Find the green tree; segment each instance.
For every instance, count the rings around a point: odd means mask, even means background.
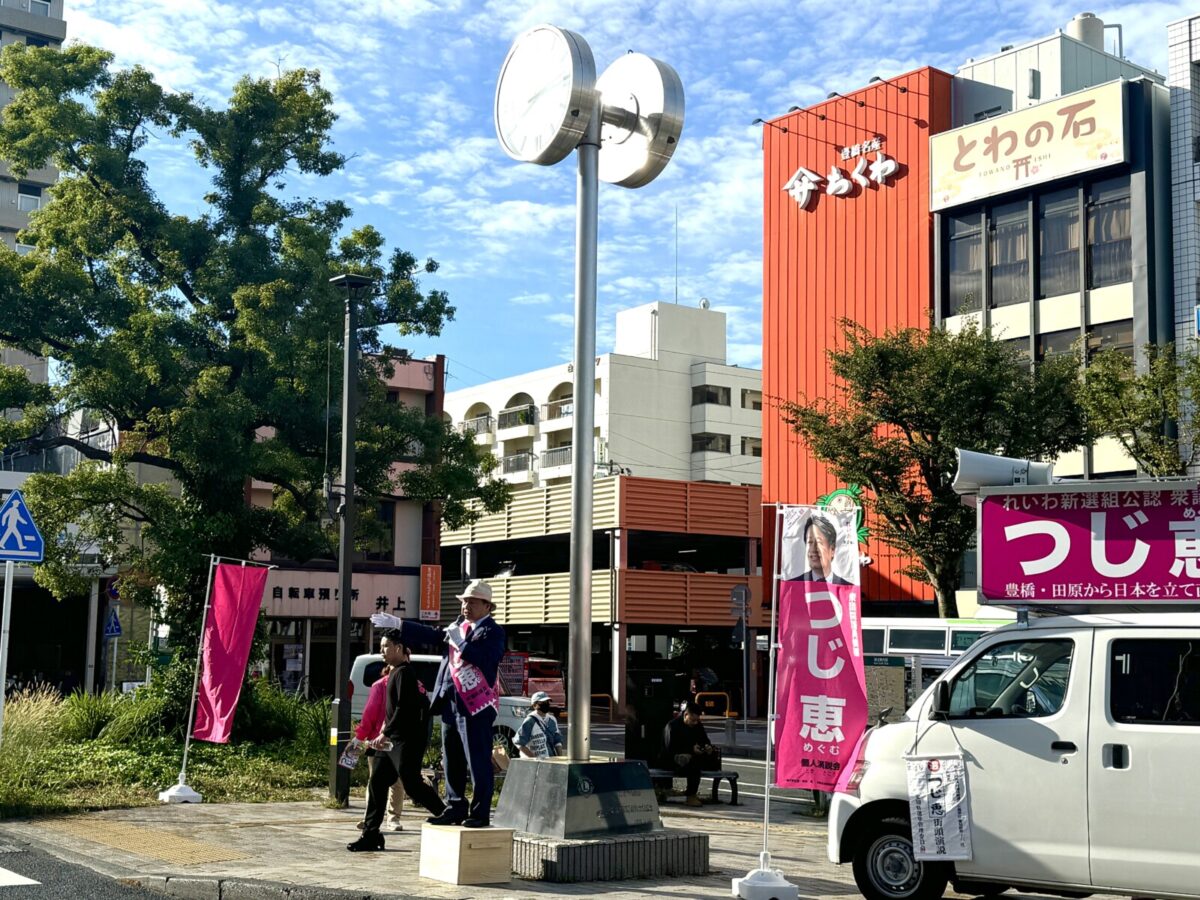
[[[1076,447],[1084,441],[1084,420],[1077,398],[1076,364],[1069,358],[1047,360],[1032,370],[1011,347],[972,325],[957,333],[934,329],[909,328],[875,336],[862,326],[844,320],[845,347],[828,351],[837,386],[834,397],[781,403],[782,416],[840,481],[868,486],[867,504],[877,515],[877,532],[882,541],[914,560],[904,572],[933,586],[941,616],[955,616],[962,556],[975,539],[975,510],[964,505],[950,486],[956,470],[955,448],[1027,458],[1048,458]]]
[[[435,503],[451,526],[473,518],[471,501],[492,512],[507,503],[508,487],[490,476],[494,461],[468,437],[420,409],[388,402],[383,381],[403,354],[380,337],[385,325],[405,334],[437,335],[455,311],[444,291],[420,289],[418,274],[437,270],[404,250],[385,251],[383,237],[369,225],[350,229],[348,207],[340,202],[293,198],[288,191],[339,170],[345,158],[330,149],[332,98],[314,71],[288,71],[273,79],[241,79],[223,110],[164,90],[145,69],[114,70],[110,53],[80,44],[58,51],[12,44],[0,57],[0,77],[16,94],[0,122],[0,154],[18,174],[51,162],[62,171],[50,204],[34,215],[21,239],[36,248],[25,256],[0,251],[0,342],[57,360],[53,398],[5,370],[0,377],[0,405],[33,406],[26,420],[46,426],[26,444],[32,449],[71,447],[87,460],[64,477],[40,474],[28,481],[29,500],[44,532],[56,537],[35,577],[59,597],[82,588],[75,562],[86,549],[126,571],[125,589],[144,601],[155,584],[167,588],[167,617],[188,636],[198,618],[207,553],[244,557],[261,548],[300,561],[336,551],[322,488],[328,448],[339,447],[340,421],[326,411],[329,384],[338,396],[344,298],[327,280],[348,270],[374,277],[379,291],[360,306],[362,361],[358,371],[357,479],[363,541],[371,537],[375,498],[398,494]],[[191,212],[170,211],[151,186],[151,162],[158,179],[203,186]],[[108,422],[120,438],[111,446],[79,439],[65,424],[81,410]],[[270,508],[248,506],[245,493],[253,478],[276,486]],[[411,471],[392,474],[397,459],[417,464]]]
[[[1095,354],[1082,374],[1080,397],[1090,428],[1095,435],[1115,437],[1144,473],[1153,477],[1187,475],[1188,464],[1195,456],[1200,425],[1192,412],[1200,395],[1200,360],[1195,349],[1179,358],[1173,344],[1159,345],[1148,344],[1143,348],[1145,367],[1139,372],[1133,357],[1115,349],[1106,349]]]

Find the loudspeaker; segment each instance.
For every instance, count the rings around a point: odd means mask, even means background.
[[[670,672],[647,670],[629,670],[627,674],[627,694],[625,732],[625,758],[643,760],[654,767],[661,758],[663,749],[662,742],[663,730],[674,714],[674,675]]]
[[[958,467],[952,487],[958,494],[975,494],[982,487],[1020,485],[1047,485],[1053,483],[1053,464],[1036,462],[965,450],[956,449]]]

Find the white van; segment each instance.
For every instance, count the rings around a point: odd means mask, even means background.
[[[359,721],[362,716],[370,686],[378,680],[383,667],[381,654],[364,654],[356,657],[353,663],[350,677],[351,711],[352,719]],[[528,714],[530,703],[529,697],[501,696],[499,700],[499,709],[493,731],[495,741],[509,752],[509,756],[515,756],[517,751],[513,740],[518,729]],[[433,689],[442,657],[435,655],[411,654],[410,664],[427,690]]]
[[[1138,613],[1052,617],[1004,627],[982,637],[919,698],[902,721],[873,728],[865,737],[850,780],[851,792],[835,794],[829,816],[828,855],[834,864],[852,863],[858,888],[868,900],[925,900],[942,897],[948,881],[960,892],[992,896],[1012,887],[1081,896],[1097,893],[1164,898],[1200,898],[1200,670],[1200,613]],[[905,759],[916,756],[961,754],[966,764],[972,855],[968,862],[919,862],[914,858]]]

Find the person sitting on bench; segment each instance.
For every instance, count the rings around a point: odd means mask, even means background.
[[[664,748],[664,767],[686,778],[686,805],[696,807],[702,806],[698,793],[702,770],[718,769],[720,765],[719,752],[710,743],[700,718],[700,709],[694,702],[688,701],[682,708],[679,715],[668,723],[664,730],[663,740]]]

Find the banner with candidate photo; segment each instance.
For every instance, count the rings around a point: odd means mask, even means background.
[[[833,510],[809,506],[782,506],[778,571],[778,652],[776,663],[776,787],[833,791],[843,770],[853,763],[853,751],[867,724],[867,703],[861,629],[861,604],[857,509]]]

